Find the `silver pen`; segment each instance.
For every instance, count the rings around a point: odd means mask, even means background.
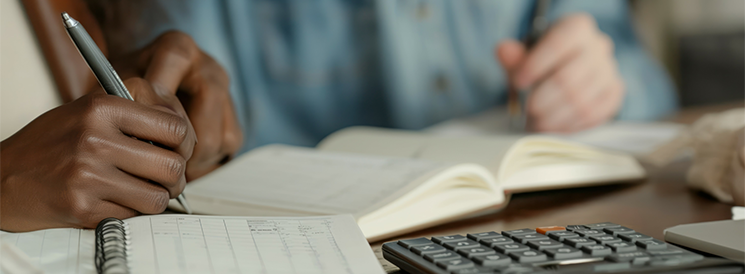
[[[72,18],[65,11],[61,15],[66,29],[69,36],[107,94],[113,95],[133,101],[134,99],[128,91],[116,72],[90,36],[81,24],[76,20]],[[188,214],[193,214],[183,194],[180,194],[176,199]],[[154,143],[147,141],[151,144]]]

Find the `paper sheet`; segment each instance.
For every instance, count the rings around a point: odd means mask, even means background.
[[[46,273],[96,273],[95,267],[93,262],[95,237],[93,230],[67,229],[50,229],[23,233],[10,233],[4,232],[0,233],[0,240],[4,244],[12,245],[25,254],[28,258],[30,263]]]
[[[351,215],[291,218],[226,217],[175,215],[160,215],[136,217],[126,220],[130,227],[133,255],[130,262],[133,267],[132,273],[332,273],[384,273],[368,244]]]
[[[188,185],[184,192],[187,199],[198,197],[251,205],[255,207],[281,208],[294,213],[294,216],[336,214],[360,214],[378,204],[383,204],[409,191],[412,182],[443,167],[442,163],[423,160],[352,155],[339,153],[321,152],[311,149],[281,146],[267,146],[253,151],[247,156],[236,159],[228,165]],[[193,207],[196,212],[200,212],[198,207]]]

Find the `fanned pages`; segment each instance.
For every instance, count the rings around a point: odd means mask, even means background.
[[[407,131],[362,127],[354,127],[334,133],[319,144],[317,149],[272,145],[256,149],[238,158],[216,171],[187,185],[184,192],[193,210],[201,214],[298,216],[347,213],[354,214],[367,240],[374,241],[476,214],[484,211],[502,208],[506,203],[504,193],[571,187],[635,180],[645,177],[644,171],[634,158],[624,154],[609,152],[553,138],[538,136],[483,137],[479,138],[443,137]]]
[[[365,236],[370,240],[381,239],[418,228],[435,225],[461,216],[499,206],[504,200],[503,192],[497,187],[488,171],[479,165],[443,163],[434,161],[392,157],[384,157],[327,152],[320,152],[306,148],[273,145],[257,149],[197,181],[190,183],[184,193],[194,211],[203,214],[300,216],[349,213],[354,214]]]

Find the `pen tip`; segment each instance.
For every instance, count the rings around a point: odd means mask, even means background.
[[[63,12],[62,11],[61,16],[66,27],[69,28],[76,26],[78,23],[76,20],[71,17],[70,16],[67,12]]]

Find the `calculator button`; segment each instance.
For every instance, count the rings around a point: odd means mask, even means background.
[[[607,244],[611,243],[622,242],[622,240],[616,237],[608,235],[604,235],[602,236],[591,236],[590,239],[596,241],[601,244]]]
[[[546,240],[550,239],[546,236],[541,234],[536,233],[532,233],[530,234],[516,235],[512,237],[515,241],[525,244],[529,241],[536,240]]]
[[[493,248],[501,253],[506,254],[512,252],[516,252],[527,251],[531,249],[527,246],[519,243],[512,243],[508,244],[503,244],[497,245]]]
[[[453,242],[445,243],[442,245],[446,248],[457,251],[464,248],[471,248],[478,247],[482,246],[478,243],[472,240],[464,240],[466,241]]]
[[[477,267],[473,267],[471,268],[467,268],[455,270],[450,273],[457,274],[493,274],[494,272],[491,268]]]
[[[583,225],[569,225],[565,227],[567,231],[587,230],[591,229]]]
[[[481,233],[467,234],[467,238],[471,239],[475,241],[480,241],[480,240],[493,238],[504,237],[504,236],[496,232],[483,232]]]
[[[437,261],[436,264],[439,267],[449,271],[474,267],[475,265],[472,261],[465,258],[460,257],[455,259]]]
[[[536,240],[530,241],[528,242],[528,246],[532,247],[539,250],[543,250],[547,248],[558,248],[563,246],[563,244],[562,243],[555,240],[550,239],[546,239],[544,240]]]
[[[576,248],[579,248],[583,246],[596,244],[596,242],[586,238],[569,238],[562,241],[566,244]]]
[[[416,238],[414,239],[402,240],[398,241],[398,245],[408,248],[415,246],[417,246],[433,244],[433,242],[428,239],[424,238]]]
[[[654,239],[650,240],[637,241],[636,244],[638,246],[644,248],[648,250],[663,250],[667,249],[667,245],[665,242]]]
[[[598,230],[595,230],[591,229],[592,230],[579,230],[573,231],[576,233],[580,235],[586,237],[597,236],[608,235],[602,231]]]
[[[536,231],[537,233],[546,235],[548,231],[566,231],[565,227],[555,226],[551,226],[547,227],[542,227],[536,228]]]
[[[551,231],[547,233],[549,237],[558,241],[562,241],[562,243],[565,239],[572,238],[576,238],[581,237],[577,234],[572,232],[564,231]]]
[[[436,262],[442,260],[448,260],[458,258],[462,258],[461,256],[457,254],[453,251],[445,251],[443,252],[427,254],[423,256],[425,260],[432,262]]]
[[[520,229],[507,231],[503,231],[502,234],[503,234],[510,237],[518,235],[531,234],[536,233],[536,231],[531,229],[526,228],[524,229]]]
[[[483,247],[477,247],[475,248],[471,248],[459,249],[457,252],[462,255],[469,258],[469,259],[475,256],[496,254],[497,253],[493,250],[489,248]]]
[[[684,261],[695,261],[700,260],[704,258],[704,256],[690,252],[686,251],[680,251],[680,253],[674,252],[674,250],[666,250],[664,251],[648,251],[648,253],[653,256],[653,259],[675,260]]]
[[[555,259],[559,260],[576,258],[578,257],[582,257],[582,253],[583,252],[578,249],[570,247],[561,247],[557,248],[548,248],[543,251]]]
[[[604,256],[609,255],[613,252],[612,251],[609,247],[602,245],[595,244],[593,245],[586,245],[581,247],[581,248],[584,252],[589,254],[592,256]]]
[[[604,222],[602,223],[588,224],[583,226],[590,228],[591,229],[599,229],[615,227],[620,227],[620,225],[608,222]]]
[[[649,261],[650,259],[650,255],[645,252],[637,251],[635,252],[626,252],[618,253],[608,256],[607,259],[614,262],[632,262],[632,264],[638,264],[643,261],[644,262]],[[632,261],[636,260],[636,263]]]
[[[605,244],[609,247],[615,252],[631,252],[636,251],[636,246],[630,243],[626,242],[615,242],[617,243],[613,243]]]
[[[494,253],[496,254],[486,255],[481,255],[475,256],[471,259],[477,263],[477,264],[485,266],[498,266],[507,265],[511,263],[511,258],[506,255],[500,254],[498,254]]]
[[[444,236],[432,237],[432,241],[439,244],[443,244],[448,242],[452,242],[463,241],[467,240],[467,238],[461,235],[451,235],[447,236]]]
[[[491,247],[493,247],[498,244],[512,243],[515,242],[511,239],[506,237],[503,237],[499,238],[494,238],[486,239],[479,241],[482,244]]]
[[[632,233],[630,234],[624,234],[618,235],[618,237],[626,241],[628,241],[634,243],[638,241],[647,240],[652,240],[653,238],[649,236],[638,233]]]
[[[622,234],[629,234],[634,233],[636,232],[632,229],[626,227],[620,226],[618,227],[604,228],[603,231],[609,234],[616,236],[618,236]]]
[[[539,251],[531,250],[527,250],[529,251],[514,252],[509,254],[509,256],[521,263],[530,263],[546,261],[547,259],[547,255]]]
[[[418,255],[421,255],[431,253],[435,253],[444,251],[448,251],[445,248],[439,245],[433,243],[433,244],[424,245],[411,247],[411,251]]]

